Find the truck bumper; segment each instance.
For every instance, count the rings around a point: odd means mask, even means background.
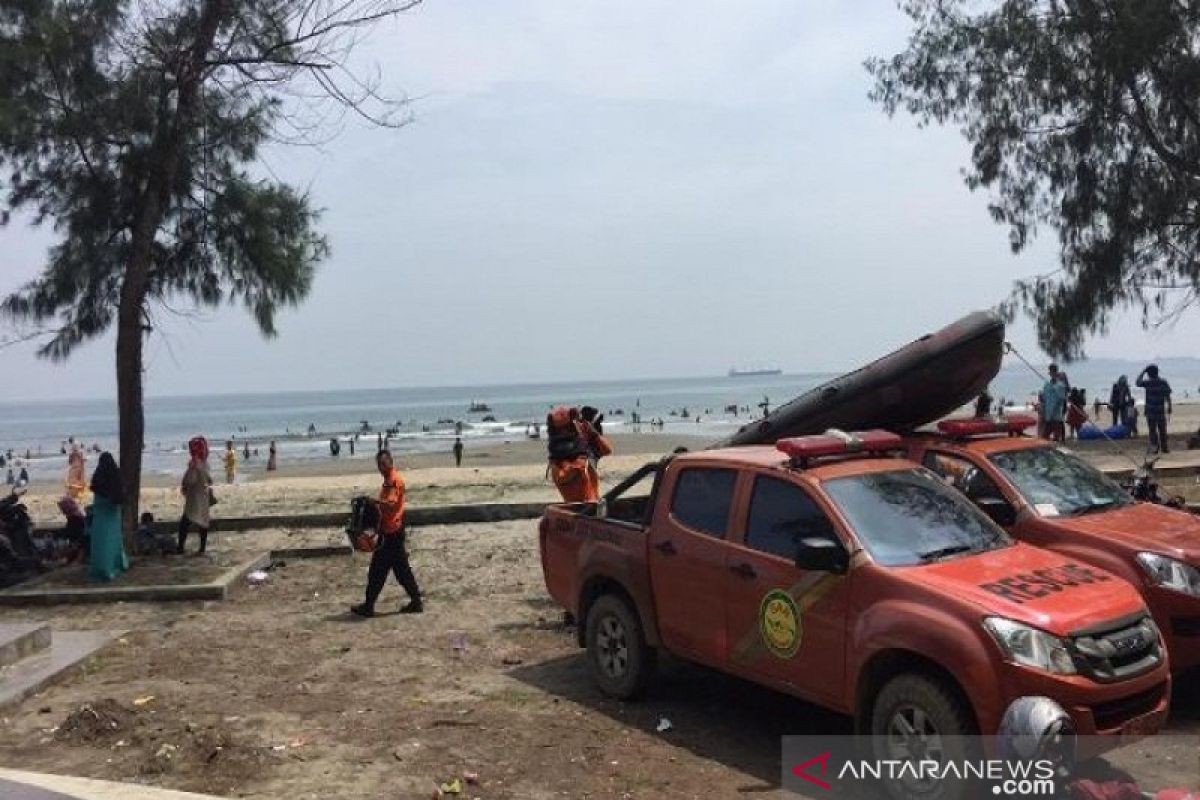
[[[1011,699],[1022,696],[1044,696],[1053,699],[1071,715],[1079,736],[1115,736],[1114,746],[1126,740],[1156,733],[1165,723],[1169,708],[1171,689],[1170,673],[1165,663],[1135,678],[1109,684],[1097,682],[1082,676],[1058,676],[1011,664],[1007,666],[1007,696]]]
[[[1200,598],[1157,587],[1147,592],[1147,600],[1154,619],[1161,631],[1166,642],[1172,670],[1176,674],[1184,672],[1200,665]]]

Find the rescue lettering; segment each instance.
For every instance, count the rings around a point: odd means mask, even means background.
[[[1038,599],[1079,586],[1105,582],[1111,580],[1110,576],[1074,563],[1068,563],[1059,567],[1040,569],[1007,577],[994,582],[981,584],[981,588],[1018,604]]]

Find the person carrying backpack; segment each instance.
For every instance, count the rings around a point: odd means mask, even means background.
[[[548,473],[565,502],[595,502],[599,500],[599,476],[594,463],[599,458],[611,454],[612,449],[607,439],[582,417],[578,407],[558,406],[548,414],[546,423],[548,438]]]

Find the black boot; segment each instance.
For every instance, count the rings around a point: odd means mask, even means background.
[[[350,611],[353,614],[361,617],[368,618],[373,617],[375,613],[373,609],[365,603],[351,606]]]
[[[413,600],[401,608],[399,613],[404,614],[414,614],[423,613],[423,603],[420,598]]]

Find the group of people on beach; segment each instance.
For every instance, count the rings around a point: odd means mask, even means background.
[[[1079,439],[1088,423],[1086,391],[1071,385],[1066,373],[1055,364],[1050,364],[1048,369],[1049,377],[1038,394],[1039,434],[1045,438],[1061,442],[1066,440],[1068,429],[1074,438]],[[1153,452],[1168,453],[1167,419],[1173,413],[1171,385],[1161,375],[1157,365],[1151,363],[1140,372],[1134,383],[1145,392],[1144,415]],[[1098,436],[1115,439],[1138,435],[1138,409],[1127,377],[1123,375],[1113,384],[1107,405],[1112,415],[1112,427],[1100,432],[1095,419],[1090,420]],[[1097,397],[1093,409],[1094,416],[1098,417],[1105,404]]]

